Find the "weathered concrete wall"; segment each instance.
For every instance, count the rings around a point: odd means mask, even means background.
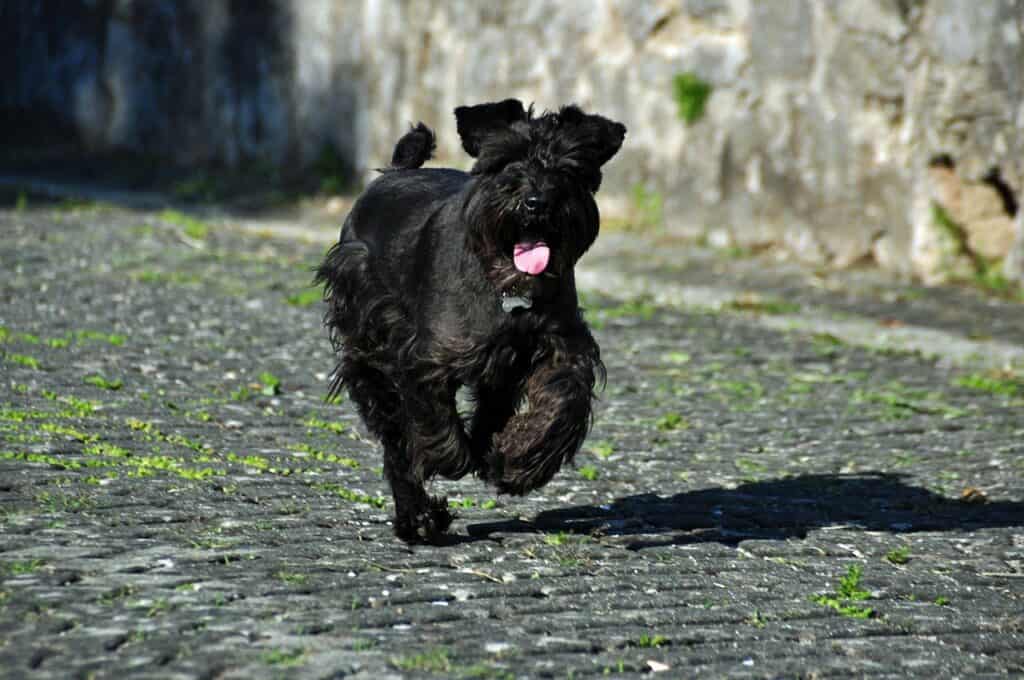
[[[1024,165],[1024,0],[675,0],[532,0],[516,3],[495,1],[299,0],[226,1],[110,0],[85,3],[70,17],[60,2],[7,3],[0,11],[0,25],[15,28],[13,60],[8,58],[0,106],[47,107],[68,113],[85,139],[95,146],[142,147],[189,160],[239,161],[254,156],[290,164],[309,162],[328,140],[362,173],[387,161],[394,141],[409,122],[421,119],[438,128],[441,157],[463,163],[450,110],[459,104],[515,95],[548,108],[572,101],[625,122],[630,131],[622,153],[609,167],[604,191],[613,210],[630,211],[637,186],[664,198],[661,214],[667,229],[725,245],[781,244],[803,260],[846,265],[865,259],[933,281],[963,274],[992,259],[1011,276],[1024,281],[1024,230],[1019,211]],[[681,120],[672,79],[691,72],[713,87],[703,117],[689,125]]]

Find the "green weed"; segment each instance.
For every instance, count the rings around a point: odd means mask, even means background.
[[[242,386],[231,392],[230,396],[232,400],[242,402],[247,401],[252,398],[253,395],[250,389],[246,386]]]
[[[670,412],[664,414],[655,421],[655,425],[658,430],[665,432],[687,429],[690,425],[689,421],[679,414],[674,412]]]
[[[274,396],[280,394],[280,379],[271,373],[265,371],[260,374],[259,379],[261,386],[261,394],[265,396]]]
[[[759,610],[755,610],[745,621],[748,624],[757,628],[762,628],[766,627],[768,620]]]
[[[669,643],[669,639],[660,635],[651,635],[644,632],[638,639],[633,646],[641,648],[659,648]]]
[[[290,448],[295,451],[307,454],[311,459],[323,462],[338,464],[353,469],[358,469],[362,466],[359,462],[351,458],[340,456],[322,451],[304,443],[299,443],[291,446]]]
[[[39,425],[41,430],[48,433],[66,437],[84,443],[93,442],[99,439],[98,435],[86,433],[69,426],[66,426],[55,423],[44,422]]]
[[[308,576],[305,574],[281,570],[274,573],[274,577],[283,582],[290,585],[300,585],[305,584],[308,580]]]
[[[873,609],[869,607],[857,605],[853,603],[869,599],[871,596],[869,592],[861,588],[862,568],[858,565],[851,565],[846,574],[840,578],[839,587],[832,593],[814,596],[810,599],[815,603],[830,607],[842,615],[847,617],[864,619],[873,617],[875,613]]]
[[[287,304],[298,307],[308,307],[320,303],[323,299],[323,292],[318,288],[306,288],[299,292],[286,297]]]
[[[342,423],[326,421],[321,419],[314,415],[310,415],[303,422],[307,427],[320,429],[340,435],[344,433],[348,428]]]
[[[975,390],[988,392],[996,395],[1013,397],[1024,394],[1024,379],[1008,373],[994,372],[990,373],[975,373],[959,377],[954,380],[955,385]]]
[[[274,649],[263,653],[261,658],[264,663],[269,666],[292,667],[302,665],[305,649]]]
[[[188,237],[195,240],[204,240],[208,237],[210,230],[209,225],[202,221],[175,210],[165,210],[160,215],[161,220],[182,228],[183,233]]]
[[[6,567],[7,572],[13,576],[24,575],[33,573],[46,563],[40,559],[34,559],[27,561],[19,561],[8,563]]]
[[[100,375],[96,374],[84,378],[84,382],[99,388],[112,391],[120,390],[123,386],[123,383],[120,379],[110,380]]]
[[[901,565],[906,564],[910,559],[910,549],[906,546],[902,546],[888,552],[885,556],[885,559],[892,564]]]
[[[35,370],[41,370],[41,364],[39,360],[28,355],[7,352],[0,355],[7,361]]]
[[[417,671],[429,673],[448,673],[452,668],[448,651],[442,647],[419,654],[392,658],[391,663],[395,668],[405,671]]]
[[[592,444],[587,448],[598,457],[607,460],[614,452],[614,446],[609,441],[600,441]]]
[[[688,125],[696,123],[703,117],[707,102],[712,93],[712,86],[691,72],[676,74],[673,80],[673,95],[677,105],[679,117]]]
[[[386,501],[384,497],[380,496],[373,497],[348,488],[338,484],[323,483],[314,485],[314,488],[336,495],[348,501],[372,506],[380,509],[386,507]]]

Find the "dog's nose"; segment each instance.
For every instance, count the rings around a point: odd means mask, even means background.
[[[539,212],[546,206],[546,200],[541,194],[532,194],[526,197],[524,202],[526,209],[530,212]]]

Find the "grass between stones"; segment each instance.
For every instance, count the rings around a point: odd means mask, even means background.
[[[871,593],[861,587],[862,569],[859,565],[851,565],[844,576],[840,578],[839,586],[831,593],[812,596],[811,600],[815,603],[829,607],[846,617],[862,619],[872,618],[876,615],[873,608],[855,604],[871,598]]]

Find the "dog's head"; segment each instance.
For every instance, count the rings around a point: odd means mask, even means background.
[[[462,146],[476,161],[470,173],[475,177],[464,206],[464,216],[469,225],[471,244],[485,261],[500,288],[539,282],[543,278],[557,277],[569,270],[596,239],[600,219],[594,197],[602,181],[601,167],[619,151],[627,129],[621,124],[570,106],[538,116],[515,98],[499,102],[456,108],[455,115]]]

